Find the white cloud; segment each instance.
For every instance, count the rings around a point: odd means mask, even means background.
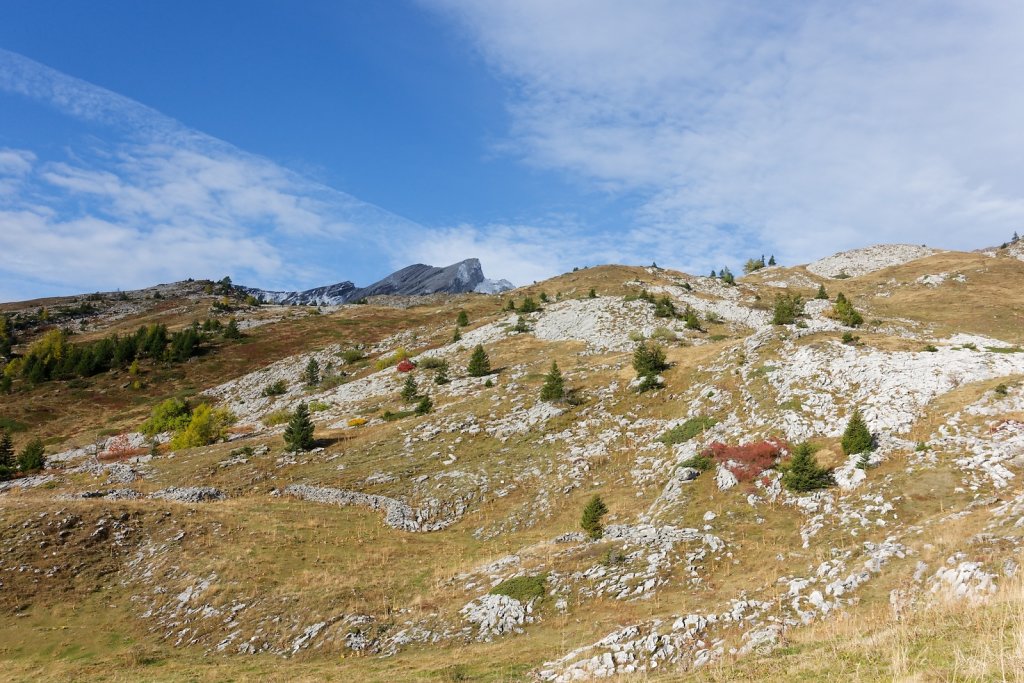
[[[421,226],[297,174],[270,161],[193,130],[141,104],[0,49],[0,92],[27,97],[68,114],[72,119],[102,126],[105,143],[93,135],[75,138],[63,159],[40,159],[29,150],[0,149],[0,286],[6,292],[17,291],[24,297],[73,291],[141,287],[160,281],[231,274],[236,281],[273,288],[309,287],[349,279],[366,282],[381,276],[381,253],[387,245],[423,231]]]
[[[1019,86],[1024,60],[1019,44],[1024,31],[1024,4],[997,2],[945,3],[756,3],[589,0],[497,0],[483,4],[466,0],[437,0],[428,4],[455,18],[492,67],[508,80],[514,126],[503,148],[532,164],[564,170],[610,191],[636,194],[642,205],[621,237],[625,254],[645,252],[662,244],[666,260],[698,269],[747,256],[743,249],[769,249],[791,262],[870,242],[903,241],[969,249],[1000,241],[1024,223],[1024,201],[1019,162],[1024,156],[1024,91]]]
[[[392,263],[396,268],[414,262],[436,265],[449,265],[473,255],[480,260],[485,274],[492,278],[507,278],[520,285],[543,279],[572,268],[574,259],[580,256],[581,250],[573,238],[574,229],[563,227],[545,227],[518,225],[490,224],[483,226],[462,225],[432,231],[426,239],[409,240],[392,248]]]
[[[36,158],[34,154],[26,150],[8,149],[0,149],[0,173],[13,176],[24,176],[31,170]]]

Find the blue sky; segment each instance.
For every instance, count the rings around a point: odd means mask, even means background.
[[[473,255],[482,259],[486,274],[521,284],[582,265],[607,262],[660,264],[700,272],[768,252],[791,264],[874,242],[907,242],[970,249],[999,242],[1024,226],[1022,50],[1024,7],[1010,3],[761,3],[586,0],[425,0],[421,2],[72,2],[0,0],[0,300],[138,286],[188,277],[222,277],[271,288],[300,288],[349,279],[363,285],[413,261],[444,265]]]

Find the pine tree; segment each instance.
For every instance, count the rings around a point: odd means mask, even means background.
[[[18,465],[19,469],[25,472],[43,469],[45,462],[44,454],[45,448],[43,443],[39,438],[34,438],[26,445],[18,456]]]
[[[429,396],[423,396],[417,405],[414,412],[418,415],[425,415],[431,412],[433,404]]]
[[[13,469],[15,465],[13,444],[9,433],[5,430],[0,430],[0,469]]]
[[[849,421],[842,437],[841,443],[844,453],[848,455],[874,450],[874,439],[868,427],[861,414],[859,408],[855,410]]]
[[[541,292],[539,295],[539,299],[542,303],[546,303],[550,300],[546,292]]]
[[[685,327],[692,330],[703,331],[699,318],[695,310],[692,307],[688,306],[684,314]]]
[[[310,358],[303,373],[303,379],[307,387],[314,387],[320,383],[320,368],[319,364],[315,358]]]
[[[545,381],[540,393],[540,399],[543,401],[560,401],[565,397],[564,379],[555,361],[553,361],[549,373],[545,376]]]
[[[584,508],[581,519],[581,527],[593,541],[599,539],[603,536],[604,530],[600,520],[608,511],[607,507],[598,495],[594,495]]]
[[[438,385],[444,385],[449,383],[450,381],[448,374],[449,370],[449,365],[447,361],[442,361],[438,367],[434,379],[434,383]]]
[[[633,360],[633,366],[639,376],[655,375],[668,368],[665,353],[658,345],[641,342],[638,346],[634,353]]]
[[[796,492],[805,492],[827,487],[834,484],[833,476],[829,470],[820,466],[809,444],[804,443],[796,446],[791,460],[784,472],[782,482],[789,490]]]
[[[735,285],[735,277],[727,267],[724,267],[721,271],[721,278],[724,283],[730,285]]]
[[[716,269],[712,269],[709,276],[711,278],[717,278],[718,276],[715,270]]]
[[[224,339],[238,339],[242,338],[242,334],[238,326],[236,318],[231,318],[228,323],[223,332]]]
[[[521,333],[528,332],[530,329],[524,316],[523,315],[519,315],[515,324],[512,328],[514,332]]]
[[[654,314],[656,317],[669,318],[675,318],[677,314],[676,307],[670,298],[666,295],[665,295],[656,300]]]
[[[464,327],[469,324],[468,313],[464,310],[460,310],[460,311],[457,317],[456,324],[459,327]]]
[[[453,334],[452,339],[452,343],[456,343],[460,341],[462,337],[459,327],[456,327]]]
[[[597,298],[596,288],[591,288],[588,293],[588,298],[592,299]]]
[[[482,377],[488,375],[491,371],[489,358],[482,345],[478,344],[473,351],[467,369],[468,374],[473,377]]]
[[[768,262],[768,266],[773,266],[777,265],[776,259],[775,259],[774,255],[771,255]]]
[[[314,426],[310,418],[306,403],[302,402],[297,407],[284,432],[284,440],[288,450],[295,452],[309,450],[313,447],[314,441],[313,437],[314,431]]]
[[[830,316],[848,327],[859,327],[863,322],[863,317],[853,306],[841,291],[837,296],[832,309]]]
[[[794,324],[799,316],[803,315],[804,311],[804,304],[802,299],[799,295],[793,294],[778,295],[777,293],[775,300],[772,323],[778,325]]]
[[[505,310],[510,312],[514,312],[516,309],[515,304],[513,299],[509,299],[505,307]]]
[[[532,297],[526,296],[520,308],[519,309],[521,313],[532,313],[540,310],[540,307]]]
[[[406,378],[401,391],[401,397],[404,402],[409,403],[413,402],[418,397],[419,393],[418,386],[412,374],[408,374]]]
[[[861,455],[856,464],[857,469],[866,470],[870,468],[870,451],[864,451]]]
[[[824,285],[820,284],[816,294],[815,299],[822,300],[828,300],[828,295]]]

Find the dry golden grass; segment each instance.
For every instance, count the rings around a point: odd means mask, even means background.
[[[307,623],[338,613],[371,614],[385,620],[405,607],[401,619],[449,618],[480,590],[468,590],[455,577],[508,554],[519,553],[525,571],[580,572],[600,561],[610,542],[569,551],[549,539],[578,527],[581,508],[598,491],[611,509],[607,523],[635,521],[658,496],[666,472],[652,485],[637,489],[630,471],[650,453],[625,436],[612,443],[607,454],[593,459],[585,485],[565,493],[548,478],[564,457],[565,443],[538,443],[536,432],[501,440],[485,435],[463,438],[451,469],[432,455],[456,444],[457,433],[404,447],[404,434],[433,415],[350,430],[317,431],[329,443],[324,453],[301,456],[299,465],[280,465],[281,437],[256,436],[241,443],[271,445],[271,454],[226,468],[218,465],[238,443],[195,449],[152,461],[152,475],[132,486],[145,493],[167,486],[210,485],[228,492],[230,501],[197,506],[158,502],[61,501],[59,505],[92,520],[122,510],[134,511],[156,529],[166,511],[188,535],[160,561],[189,569],[191,576],[218,574],[205,599],[216,606],[252,595],[283,601]],[[732,557],[704,562],[705,586],[694,590],[680,566],[650,601],[572,600],[565,615],[545,607],[542,621],[498,642],[413,646],[386,660],[330,648],[289,658],[208,654],[196,647],[173,648],[150,633],[116,572],[118,558],[83,549],[81,582],[64,592],[18,583],[29,607],[8,603],[0,629],[4,676],[13,680],[204,680],[516,681],[528,679],[531,669],[632,622],[718,608],[744,591],[765,599],[782,591],[776,580],[828,559],[830,547],[859,549],[863,541],[883,539],[890,529],[867,529],[854,538],[847,529],[825,527],[810,550],[801,548],[802,515],[782,504],[749,506],[743,486],[723,493],[704,475],[654,521],[699,528],[708,509],[719,515],[714,530],[727,529]],[[1021,677],[1021,591],[1006,589],[991,606],[974,609],[947,603],[897,622],[888,607],[888,591],[905,586],[917,559],[938,563],[985,528],[985,517],[973,514],[939,526],[933,522],[970,501],[941,453],[940,466],[907,476],[904,455],[898,454],[868,474],[900,494],[896,513],[901,524],[921,524],[929,549],[891,566],[857,594],[863,602],[836,619],[790,633],[787,644],[770,657],[726,661],[690,676],[697,680],[1012,680]],[[403,310],[361,305],[323,316],[303,316],[253,330],[242,344],[223,344],[179,373],[149,368],[150,387],[138,394],[119,388],[120,376],[100,377],[78,391],[58,383],[12,397],[2,411],[72,442],[91,439],[97,430],[124,430],[139,424],[153,403],[170,393],[194,392],[287,356],[333,343],[374,342],[403,329],[419,329],[413,352],[448,343],[458,309],[466,309],[473,328],[496,319],[508,297],[584,297],[592,286],[601,297],[635,293],[634,280],[652,284],[673,273],[609,266],[585,269],[499,297],[464,296]],[[1016,264],[972,255],[941,255],[859,278],[828,282],[829,292],[846,291],[869,317],[919,318],[940,330],[959,328],[958,315],[968,315],[965,329],[1015,341],[995,299],[996,284],[1023,272]],[[513,484],[505,497],[474,501],[465,517],[444,532],[411,535],[385,527],[378,512],[318,505],[268,496],[270,490],[298,481],[409,498],[414,478],[454,469],[488,473],[493,486]],[[568,385],[589,392],[634,378],[627,353],[580,356],[581,342],[545,343],[526,333],[488,347],[494,367],[528,364],[526,376],[517,380],[528,397],[538,390],[552,359],[565,371]],[[687,388],[710,377],[704,368],[713,361],[743,362],[737,338],[695,346],[669,346],[668,390],[638,395],[623,389],[608,406],[614,414],[669,419],[684,416],[689,407],[678,399]],[[872,295],[892,278],[909,283],[922,274],[956,270],[986,289],[966,297],[973,313],[943,304],[936,290],[908,284],[884,299]],[[924,440],[953,412],[992,389],[994,382],[963,386],[935,402],[915,427],[912,438]],[[13,541],[21,522],[54,505],[51,491],[6,494],[0,501],[0,516]],[[437,402],[445,414],[505,417],[512,406],[492,401],[508,379],[499,373],[496,388]],[[860,330],[861,343],[883,350],[918,350],[912,341]],[[771,414],[779,408],[766,380],[749,384],[757,409]],[[576,426],[587,405],[552,419],[543,429],[551,434]],[[822,440],[821,462],[833,466],[843,459],[834,440]],[[726,371],[714,389],[737,395],[743,378]],[[103,485],[88,474],[78,474],[56,492]],[[387,397],[370,401],[356,412],[373,415],[398,403]],[[51,550],[27,544],[20,550],[44,568]],[[186,324],[188,318],[153,309],[145,320]],[[542,484],[548,487],[551,512],[535,515]],[[679,680],[682,671],[633,677],[637,680]],[[397,480],[368,485],[365,479],[378,472],[394,473]],[[770,366],[780,349],[763,347],[758,365]],[[798,341],[810,345],[838,336],[824,333]],[[773,294],[753,279],[742,290]],[[186,585],[170,582],[167,601]],[[1016,290],[1006,310],[1019,311]],[[502,533],[480,541],[477,530]],[[144,318],[121,322],[131,330]]]

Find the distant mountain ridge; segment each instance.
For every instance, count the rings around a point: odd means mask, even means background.
[[[350,280],[302,291],[272,291],[248,287],[238,287],[247,293],[271,303],[294,305],[336,305],[358,301],[364,298],[381,295],[415,296],[442,293],[456,294],[469,292],[496,293],[512,289],[513,285],[507,280],[490,280],[485,277],[479,259],[470,258],[443,268],[421,264],[410,265],[366,287],[358,288]]]

